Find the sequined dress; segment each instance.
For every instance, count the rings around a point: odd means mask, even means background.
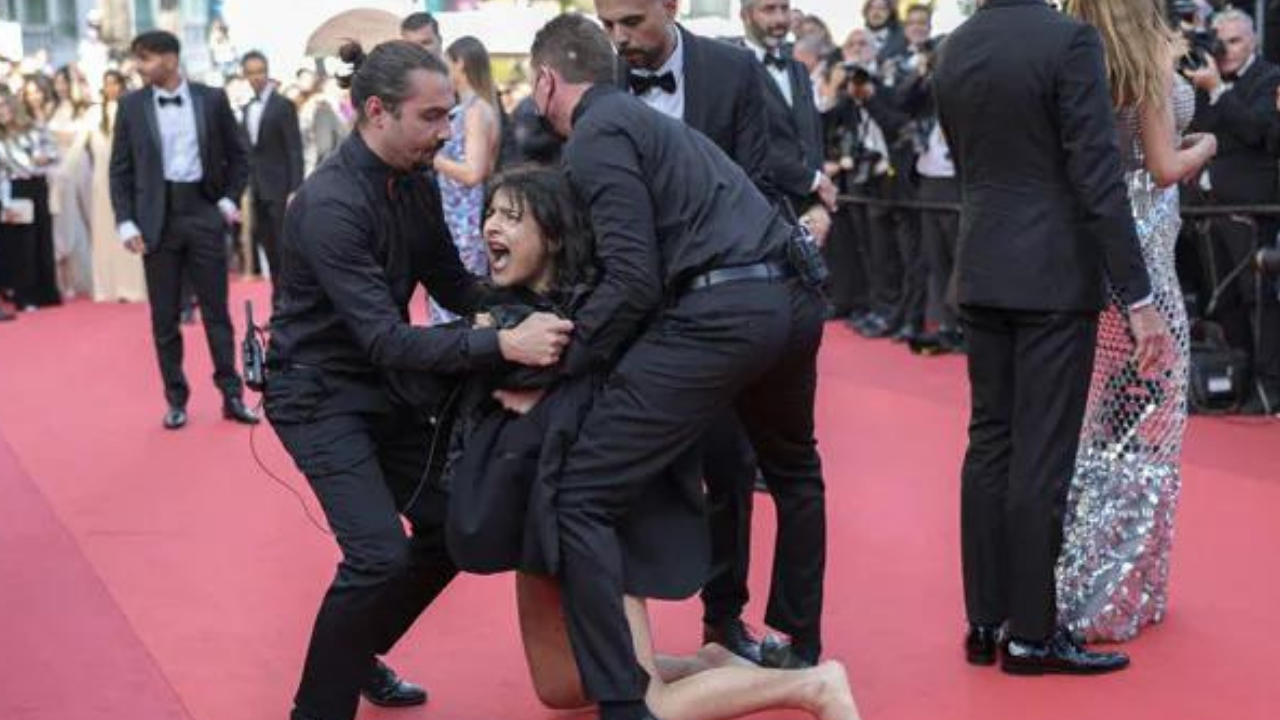
[[[1189,348],[1188,322],[1175,268],[1175,246],[1180,224],[1178,187],[1158,188],[1144,166],[1138,111],[1129,107],[1118,114],[1127,185],[1144,259],[1151,279],[1154,302],[1172,332],[1174,352],[1148,377],[1139,377],[1133,359],[1134,347],[1126,314],[1113,301],[1100,318],[1091,387],[1066,514],[1064,542],[1057,571],[1059,613],[1061,622],[1092,641],[1122,641],[1134,637],[1142,626],[1161,621],[1165,613],[1174,517],[1180,489],[1180,454],[1185,426]],[[1173,108],[1178,136],[1184,132],[1194,112],[1194,93],[1185,82],[1175,83]]]
[[[482,216],[486,184],[482,182],[474,186],[468,186],[437,173],[445,219],[464,266],[472,274],[484,276],[488,275],[488,261],[482,234]],[[478,99],[474,96],[457,105],[450,113],[451,137],[441,149],[441,153],[450,160],[462,163],[466,160],[465,133],[466,114]],[[430,308],[431,324],[441,324],[458,318],[432,301]]]

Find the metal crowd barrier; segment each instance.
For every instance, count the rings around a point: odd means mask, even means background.
[[[1183,218],[1206,218],[1240,216],[1256,217],[1263,216],[1280,216],[1280,204],[1253,205],[1209,204],[1183,204],[1181,208]],[[849,194],[839,195],[839,203],[875,207],[883,207],[922,211],[943,211],[960,212],[961,206],[957,203],[949,203],[878,198]]]

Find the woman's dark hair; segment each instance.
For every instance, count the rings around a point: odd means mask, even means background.
[[[66,83],[68,95],[64,97],[57,93],[55,84],[55,94],[59,103],[64,102],[70,103],[75,117],[80,118],[91,105],[91,100],[84,91],[84,86],[82,82],[80,72],[70,64],[59,67],[55,73],[55,78],[60,78]]]
[[[566,291],[576,286],[593,284],[597,276],[594,252],[594,238],[589,220],[564,173],[558,170],[536,165],[521,165],[502,171],[489,182],[486,195],[486,216],[496,194],[504,191],[520,214],[529,213],[548,242],[548,251],[553,255],[555,269],[554,290]]]
[[[51,78],[43,74],[38,73],[25,76],[21,93],[21,102],[28,116],[33,119],[43,114],[47,115],[53,111],[58,100],[57,94]],[[44,106],[38,108],[29,106],[27,86],[34,86],[38,88],[43,96]]]
[[[473,91],[481,98],[487,101],[497,110],[498,104],[498,97],[493,79],[489,53],[481,41],[473,36],[464,36],[451,43],[446,50],[448,57],[455,62],[461,62],[464,74]]]
[[[142,33],[135,37],[130,46],[131,53],[135,55],[146,54],[153,55],[180,54],[181,46],[179,39],[171,33],[161,30],[153,30]]]
[[[115,81],[120,85],[123,94],[128,92],[128,82],[126,76],[121,72],[117,70],[108,70],[103,74],[100,128],[105,136],[110,133],[112,119],[110,115],[113,109],[108,107],[106,96],[106,87],[108,78]]]
[[[398,114],[400,106],[409,94],[409,77],[414,70],[424,70],[448,77],[449,71],[442,61],[424,48],[414,43],[403,41],[390,41],[379,44],[370,53],[365,53],[360,43],[352,41],[342,46],[339,52],[340,59],[352,66],[352,72],[339,78],[340,87],[350,90],[352,104],[357,110],[359,123],[366,121],[365,104],[369,98],[378,97],[392,115]]]

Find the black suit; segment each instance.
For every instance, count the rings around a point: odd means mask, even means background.
[[[786,196],[776,191],[769,178],[769,125],[764,98],[766,81],[759,64],[748,50],[716,39],[702,38],[679,27],[683,72],[677,92],[683,92],[683,122],[708,137],[746,173],[759,190],[776,203],[786,202]],[[728,412],[713,424],[702,442],[703,471],[708,492],[714,570],[703,590],[704,620],[710,625],[739,618],[749,598],[748,581],[755,460],[748,436],[734,412]],[[781,547],[776,571],[786,574],[804,565],[788,562],[793,555],[812,555],[811,548]],[[770,600],[770,616],[791,627],[781,599],[775,593]],[[794,500],[791,487],[776,488],[775,498],[785,512]],[[795,580],[778,582],[777,592]],[[816,624],[816,619],[804,618],[800,624]]]
[[[296,110],[292,102],[277,92],[270,92],[261,113],[256,143],[250,131],[248,119],[253,103],[245,108],[243,128],[249,149],[250,187],[252,192],[254,220],[253,231],[254,242],[253,265],[257,267],[259,246],[265,253],[273,278],[273,304],[279,300],[276,279],[281,269],[278,245],[283,235],[285,209],[288,198],[303,182],[304,161],[300,126]]]
[[[816,174],[822,170],[824,155],[824,128],[822,118],[817,108],[809,75],[804,65],[790,58],[786,58],[786,71],[791,93],[790,104],[772,75],[758,62],[765,89],[764,96],[769,123],[769,168],[771,180],[791,201],[798,214],[818,201],[813,188]]]
[[[580,101],[564,156],[569,177],[580,197],[588,198],[603,280],[575,316],[574,339],[563,360],[567,373],[614,366],[569,453],[556,495],[563,585],[570,637],[588,696],[599,701],[641,701],[647,684],[634,656],[622,602],[624,583],[617,524],[657,473],[699,440],[732,407],[747,427],[770,485],[790,488],[803,512],[779,513],[779,542],[785,546],[813,548],[809,556],[794,558],[782,608],[789,614],[777,622],[818,653],[825,541],[824,492],[812,426],[817,354],[822,332],[822,303],[818,295],[779,277],[690,289],[688,282],[712,270],[782,261],[792,228],[740,168],[704,136],[612,88],[594,87]],[[795,617],[814,623],[801,626],[785,622]]]
[[[182,368],[183,346],[179,320],[184,275],[199,299],[205,331],[215,366],[215,381],[227,400],[240,397],[241,383],[235,369],[233,329],[227,307],[227,268],[226,225],[216,203],[224,198],[236,201],[244,191],[247,174],[246,152],[225,92],[196,83],[188,83],[203,175],[197,183],[166,182],[164,155],[155,94],[151,87],[127,95],[119,101],[110,168],[111,199],[117,223],[133,222],[139,229],[146,247],[144,262],[151,307],[152,329],[169,405],[186,406],[189,390]]]
[[[1198,93],[1196,115],[1190,131],[1214,133],[1220,147],[1208,170],[1212,188],[1208,196],[1214,202],[1226,204],[1271,204],[1277,202],[1278,169],[1274,149],[1269,147],[1268,134],[1277,114],[1275,104],[1276,90],[1280,83],[1280,68],[1261,58],[1255,58],[1250,66],[1214,104],[1204,92]],[[1254,370],[1273,404],[1280,402],[1280,303],[1272,291],[1257,295],[1254,273],[1245,273],[1235,284],[1224,291],[1213,319],[1221,322],[1231,344],[1254,356]],[[1229,218],[1213,220],[1209,246],[1200,247],[1202,268],[1217,268],[1217,276],[1208,278],[1211,286],[1218,284],[1226,274],[1255,252],[1259,244],[1274,245],[1277,223],[1275,218],[1257,217],[1257,229]],[[1262,332],[1255,338],[1254,317],[1258,316]]]
[[[962,482],[962,541],[967,611],[971,622],[984,625],[1008,623],[1012,636],[1034,642],[1049,636],[1056,624],[1054,569],[1061,544],[1063,512],[1089,385],[1098,313],[1106,302],[1108,277],[1128,305],[1148,296],[1150,289],[1125,188],[1101,42],[1095,29],[1054,11],[1040,0],[991,0],[944,43],[935,81],[940,116],[959,172],[963,206],[957,264],[958,297],[970,345],[969,364],[973,408]]]

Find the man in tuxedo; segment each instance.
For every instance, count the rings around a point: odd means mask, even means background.
[[[300,125],[294,104],[276,91],[270,79],[267,59],[261,52],[251,51],[242,58],[242,72],[254,91],[254,97],[243,110],[243,130],[249,146],[249,184],[252,195],[253,225],[253,265],[259,264],[259,249],[265,253],[272,277],[272,305],[279,303],[279,283],[275,281],[281,269],[278,245],[283,235],[285,208],[303,179],[304,163]]]
[[[969,345],[968,363],[972,402],[969,445],[963,466],[961,524],[966,606],[970,627],[965,651],[971,664],[995,663],[999,628],[1006,625],[1002,668],[1018,674],[1110,672],[1127,666],[1124,655],[1089,652],[1057,625],[1054,574],[1063,534],[1063,513],[1091,377],[1098,314],[1107,302],[1108,279],[1129,310],[1140,372],[1146,372],[1168,347],[1167,331],[1151,301],[1151,291],[1124,184],[1102,46],[1096,29],[1052,10],[1043,0],[990,0],[944,43],[935,78],[938,111],[959,175],[963,205],[957,264],[957,296]]]
[[[824,144],[822,120],[814,98],[812,85],[806,66],[786,55],[784,45],[791,21],[790,0],[744,0],[741,9],[745,46],[763,66],[766,75],[764,99],[769,121],[769,167],[771,181],[787,196],[798,214],[818,207],[821,229],[829,229],[829,213],[836,210],[837,190],[832,180],[823,173]]]
[[[1277,112],[1274,99],[1280,83],[1280,68],[1257,55],[1253,19],[1239,10],[1229,10],[1214,17],[1214,29],[1226,51],[1217,59],[1210,58],[1205,68],[1187,74],[1198,90],[1196,113],[1190,131],[1214,133],[1220,149],[1202,177],[1200,187],[1210,201],[1222,204],[1274,204],[1277,200],[1278,173],[1276,159],[1267,146],[1268,130]],[[1280,408],[1280,302],[1274,292],[1258,293],[1255,275],[1249,271],[1224,291],[1214,317],[1221,322],[1230,343],[1251,355],[1257,388],[1243,410],[1250,413],[1275,412]],[[1216,285],[1229,270],[1255,254],[1259,246],[1274,246],[1278,225],[1274,218],[1258,217],[1255,228],[1227,217],[1213,220],[1209,247],[1203,249],[1202,267],[1219,269],[1211,284]]]
[[[559,540],[559,562],[569,634],[586,694],[600,705],[601,720],[639,720],[650,716],[644,702],[648,679],[636,659],[622,600],[624,583],[618,523],[661,470],[701,440],[730,407],[748,429],[761,465],[772,482],[809,487],[810,511],[803,516],[779,514],[779,532],[791,546],[813,548],[815,557],[798,559],[809,574],[803,585],[820,593],[825,531],[821,466],[813,433],[817,351],[822,339],[823,301],[811,287],[813,266],[800,260],[810,247],[739,166],[704,135],[650,107],[616,87],[616,55],[606,34],[592,21],[574,14],[552,19],[535,37],[532,52],[535,103],[560,136],[567,138],[563,156],[569,180],[589,205],[602,281],[575,316],[574,338],[565,352],[562,372],[572,377],[604,366],[612,369],[565,460],[554,501]],[[814,657],[820,652],[816,625],[811,630]]]
[[[763,97],[764,85],[757,61],[742,48],[693,34],[676,23],[677,0],[595,0],[596,13],[624,65],[618,83],[650,107],[703,133],[742,168],[761,192],[779,202],[789,202],[785,195],[775,194],[768,175],[769,130]],[[761,663],[760,644],[740,618],[748,599],[752,497],[756,468],[750,441],[734,413],[727,413],[702,440],[703,470],[707,487],[713,552],[713,574],[704,587],[704,642],[716,642],[752,662]],[[793,571],[804,571],[816,556],[814,549],[783,543],[777,563],[781,577],[770,603],[770,621],[790,632],[815,623],[817,618],[793,620],[784,611],[783,588],[799,589]],[[804,514],[806,487],[774,484],[773,489],[779,512]],[[817,609],[809,602],[806,611]]]
[[[248,170],[246,152],[225,92],[185,80],[179,68],[180,43],[176,37],[164,31],[150,31],[135,37],[131,48],[147,86],[120,99],[110,165],[110,195],[121,239],[132,252],[142,253],[150,300],[152,329],[169,408],[164,418],[164,427],[175,430],[186,425],[189,388],[182,369],[183,341],[179,325],[184,277],[188,279],[198,299],[215,370],[214,381],[223,396],[223,417],[244,424],[257,424],[258,418],[242,403],[242,383],[235,366],[233,329],[228,310],[226,226],[239,221],[236,200],[243,194]]]

